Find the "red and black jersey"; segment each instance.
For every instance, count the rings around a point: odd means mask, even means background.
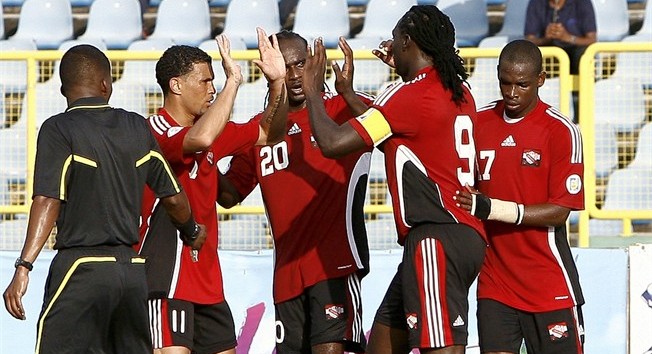
[[[372,110],[352,121],[352,126],[369,145],[379,144],[384,152],[389,190],[391,194],[395,220],[399,235],[399,243],[403,244],[410,228],[421,223],[462,223],[470,226],[484,236],[483,226],[479,220],[455,205],[453,195],[467,183],[473,186],[475,173],[475,150],[473,134],[476,115],[473,97],[464,86],[466,102],[458,106],[451,99],[451,92],[444,88],[435,68],[429,67],[421,70],[413,81],[396,83],[384,91],[374,101]]]
[[[222,157],[236,153],[254,145],[259,136],[259,124],[255,122],[244,124],[227,123],[223,131],[215,140],[209,149],[195,153],[183,153],[183,140],[190,127],[180,126],[162,107],[157,114],[148,118],[149,125],[160,146],[162,151],[187,194],[194,217],[198,223],[206,225],[208,237],[199,254],[199,262],[193,262],[191,256],[191,248],[182,243],[176,231],[163,208],[158,206],[151,193],[143,205],[141,232],[141,242],[137,249],[140,254],[148,257],[147,272],[150,297],[163,297],[179,299],[202,304],[214,304],[224,301],[221,271],[217,254],[218,234],[216,201],[218,188],[217,163]]]
[[[370,159],[370,148],[336,159],[325,158],[312,135],[307,109],[288,114],[286,138],[273,146],[258,146],[245,153],[234,156],[227,176],[236,186],[242,196],[248,195],[256,185],[260,184],[263,197],[274,238],[275,256],[274,289],[274,302],[279,303],[303,294],[304,289],[323,280],[341,277],[360,270],[365,274],[368,270],[368,250],[363,209]],[[342,96],[325,94],[324,101],[327,112],[339,125],[353,118]],[[370,99],[360,96],[365,102],[370,103]],[[254,120],[261,119],[259,114]]]
[[[540,101],[534,110],[521,119],[504,119],[504,102],[498,101],[480,109],[475,139],[478,157],[479,177],[478,190],[491,197],[527,205],[551,203],[577,210],[584,208],[582,139],[578,128],[557,110]],[[485,225],[489,241],[489,247],[478,282],[478,297],[492,299],[521,310],[531,312],[543,312],[572,307],[584,303],[579,283],[577,271],[568,245],[565,227],[533,227],[488,221]]]

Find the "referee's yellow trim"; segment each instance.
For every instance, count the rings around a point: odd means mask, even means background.
[[[131,263],[134,264],[144,264],[146,263],[146,259],[141,257],[135,257],[131,259]]]
[[[136,162],[136,167],[139,167],[148,161],[152,158],[158,159],[162,163],[165,168],[166,172],[170,178],[177,193],[181,191],[179,187],[175,176],[172,172],[167,162],[160,152],[152,150],[150,152],[141,158]]]
[[[64,162],[61,174],[60,181],[60,199],[65,201],[65,178],[66,174],[72,160],[73,161],[78,162],[89,166],[97,168],[98,167],[97,162],[87,158],[78,155],[70,154]]]
[[[392,134],[391,128],[389,124],[383,115],[380,111],[374,108],[370,108],[370,109],[360,116],[356,118],[367,132],[374,143],[375,144],[382,141]]]
[[[70,268],[63,279],[57,290],[40,319],[39,321],[36,348],[36,354],[40,353],[40,347],[44,322],[44,321],[47,316],[53,305],[61,294],[75,271],[81,264],[86,263],[109,262],[115,262],[117,261],[116,257],[84,257],[76,260]]]
[[[66,110],[69,111],[70,111],[78,109],[93,109],[110,108],[110,105],[106,104],[102,105],[93,105],[79,106],[75,106],[68,109]]]

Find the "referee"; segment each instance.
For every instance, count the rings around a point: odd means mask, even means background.
[[[144,260],[130,247],[137,242],[140,205],[145,184],[149,185],[160,198],[186,243],[197,249],[201,248],[206,236],[204,226],[197,224],[192,216],[186,195],[173,175],[144,119],[137,114],[112,108],[107,104],[112,92],[111,68],[107,58],[100,50],[88,45],[79,45],[67,50],[60,63],[61,90],[69,105],[65,112],[49,118],[40,128],[37,146],[33,203],[31,207],[26,239],[12,280],[4,294],[5,308],[16,319],[26,319],[21,300],[27,289],[30,270],[56,222],[58,231],[54,248],[58,251],[51,264],[45,288],[44,301],[37,327],[36,353],[91,352],[100,353],[152,353],[146,303],[147,295]]]

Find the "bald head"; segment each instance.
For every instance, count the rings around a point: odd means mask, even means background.
[[[531,68],[535,74],[543,71],[542,62],[542,55],[540,50],[537,45],[527,40],[514,40],[506,45],[501,52],[499,59],[499,70],[501,66],[510,66],[517,65]]]
[[[102,96],[108,99],[111,93],[111,67],[108,59],[103,52],[91,45],[78,45],[69,49],[64,55],[60,64],[60,76],[62,85],[61,89],[62,93],[70,102],[83,97]]]

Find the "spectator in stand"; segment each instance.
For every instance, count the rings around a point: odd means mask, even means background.
[[[478,281],[478,321],[481,353],[519,353],[523,338],[529,354],[582,354],[584,335],[581,306],[584,302],[577,269],[568,243],[565,222],[571,210],[580,210],[584,208],[582,140],[578,128],[558,111],[539,99],[538,90],[544,83],[546,74],[542,67],[542,56],[537,46],[526,40],[517,40],[506,45],[499,56],[498,77],[503,99],[480,109],[475,137],[479,170],[477,187],[479,192],[468,186],[455,197],[460,206],[485,222],[489,245]]]
[[[276,143],[283,138],[288,107],[285,80],[285,65],[275,37],[269,40],[263,30],[257,28],[260,60],[253,60],[267,78],[270,89],[270,99],[261,120],[238,125],[229,121],[237,91],[243,79],[239,67],[230,56],[230,43],[224,35],[218,36],[217,41],[227,79],[223,90],[213,102],[216,91],[213,84],[212,58],[199,48],[187,46],[172,46],[165,51],[156,65],[156,76],[164,97],[164,104],[157,114],[149,117],[148,122],[163,152],[188,195],[196,218],[207,226],[206,246],[197,252],[177,242],[168,217],[157,206],[153,198],[144,201],[139,253],[151,260],[147,269],[152,336],[156,353],[235,353],[236,338],[234,324],[230,308],[224,297],[222,278],[218,255],[218,227],[216,203],[219,189],[217,163],[221,158],[257,145]]]
[[[527,9],[524,33],[525,38],[539,46],[557,46],[564,49],[568,54],[571,65],[570,70],[571,74],[578,74],[579,62],[582,55],[588,46],[596,41],[597,37],[596,17],[591,0],[530,0]]]
[[[273,146],[257,147],[233,157],[227,176],[236,189],[228,195],[222,187],[219,204],[229,208],[239,202],[260,184],[274,239],[275,259],[273,291],[277,324],[276,353],[305,353],[340,354],[344,352],[364,352],[366,343],[362,327],[361,280],[369,271],[369,259],[363,209],[372,146],[336,159],[326,158],[314,144],[302,84],[303,71],[307,55],[307,41],[294,32],[282,31],[277,36],[287,70],[286,78],[289,100],[286,138]],[[364,112],[372,100],[367,96],[353,91],[353,53],[345,40],[340,37],[340,48],[346,53],[342,70],[336,65],[332,66],[336,77],[335,86],[338,94],[321,93],[329,117],[339,124],[343,123]]]
[[[32,265],[46,242],[56,222],[57,234],[54,247],[58,252],[52,261],[45,289],[44,302],[38,323],[36,353],[151,353],[152,349],[148,328],[147,287],[145,276],[145,258],[138,256],[131,247],[138,242],[138,217],[145,184],[155,191],[177,231],[182,235],[179,241],[194,249],[200,249],[206,238],[205,228],[197,224],[191,213],[188,200],[162,154],[144,119],[135,113],[112,108],[108,104],[112,91],[111,67],[108,58],[98,49],[88,44],[71,47],[64,55],[60,63],[61,92],[67,99],[68,107],[65,112],[48,118],[39,130],[34,178],[34,193],[25,242],[12,280],[4,294],[5,308],[17,319],[26,319],[22,299],[26,292]]]

